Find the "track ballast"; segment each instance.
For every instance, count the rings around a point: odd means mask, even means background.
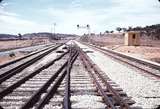
[[[60,109],[100,109],[110,108],[113,109],[129,109],[134,102],[127,95],[118,85],[108,78],[106,74],[99,69],[80,48],[74,45],[69,45],[64,51],[62,48],[63,53],[56,53],[57,55],[54,60],[51,60],[50,62],[35,69],[35,71],[26,71],[29,73],[18,72],[23,75],[16,77],[17,74],[12,76],[1,83],[0,102],[1,108],[8,109],[26,109],[30,108],[39,109],[43,108]]]

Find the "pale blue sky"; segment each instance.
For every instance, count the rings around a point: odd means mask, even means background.
[[[76,25],[79,24],[84,26],[87,24],[91,24],[91,31],[96,33],[103,32],[106,30],[115,30],[116,27],[141,26],[150,25],[160,23],[160,3],[156,0],[4,0],[0,5],[0,33],[10,33],[15,34],[19,33],[44,32],[51,32],[51,27],[56,21],[56,32],[61,33],[71,33],[80,34],[86,31],[84,30],[77,30]]]

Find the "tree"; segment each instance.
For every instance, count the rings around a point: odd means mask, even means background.
[[[111,33],[115,32],[113,31],[113,30],[109,32]]]
[[[142,37],[143,35],[146,36],[150,37],[152,39],[160,40],[160,24],[155,24],[157,25],[153,25],[144,27],[139,26],[135,27],[130,27],[129,26],[128,31],[139,31]]]
[[[0,0],[0,4],[2,1],[4,0]]]
[[[127,31],[132,31],[132,27],[130,26],[129,26]]]
[[[117,27],[116,30],[120,32],[122,29],[123,28]]]
[[[107,31],[106,29],[105,33],[109,33],[108,29]]]
[[[20,33],[18,35],[20,41],[22,39],[22,35]]]
[[[122,28],[123,32],[126,32],[127,30],[127,28]]]

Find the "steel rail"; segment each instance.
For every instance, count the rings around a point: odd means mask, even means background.
[[[65,92],[63,93],[65,93],[64,97],[63,104],[64,109],[71,109],[70,95],[70,72],[71,68],[70,70],[71,64],[71,59],[73,52],[71,48],[70,50],[70,56],[68,60],[67,67],[67,71],[66,69],[67,74],[66,75],[65,88]]]
[[[26,62],[16,67],[9,70],[10,71],[4,72],[4,73],[0,75],[0,84],[14,75],[19,73],[26,68],[31,65],[38,61],[38,60],[43,58],[45,56],[50,53],[54,50],[55,50],[62,45],[59,45],[49,50],[42,54],[41,54],[34,58],[29,60]]]
[[[88,62],[91,66],[92,69],[93,67],[94,72],[98,75],[99,79],[100,77],[101,79],[105,84],[107,88],[108,91],[112,93],[113,93],[116,98],[115,98],[118,103],[120,104],[121,108],[129,109],[129,106],[120,96],[112,87],[107,81],[107,80],[99,73],[104,71],[101,71],[99,67],[93,63],[93,61],[88,57],[90,56],[88,56],[84,54],[82,54],[86,56],[83,57],[87,60],[85,61],[89,61]]]
[[[137,66],[131,63],[129,63],[129,62],[119,58],[115,57],[111,55],[107,54],[105,52],[103,53],[115,59],[120,61],[121,62],[125,63],[131,66],[132,67],[136,68],[142,71],[144,72],[142,73],[146,73],[151,75],[158,79],[160,79],[160,75],[158,75],[154,73],[152,73],[152,72],[145,69]]]
[[[108,91],[112,93],[115,97],[116,101],[117,102],[119,103],[121,108],[123,109],[127,109],[131,108],[129,106],[120,96],[112,87],[107,81],[100,73],[101,72],[102,72],[99,67],[95,65],[91,59],[86,54],[85,55],[83,51],[81,51],[81,58],[84,62],[85,65],[87,66],[87,65],[89,66],[88,70],[90,73],[92,77],[93,79],[94,77],[94,81],[99,89],[102,95],[105,96],[105,102],[107,101],[109,102],[107,102],[111,107],[112,108],[114,109],[113,103],[112,105],[110,101],[107,100],[110,100],[109,99],[105,93],[104,92],[100,85],[97,81],[96,78],[90,69],[92,68],[95,73],[96,74],[97,74],[100,79],[101,77],[101,79],[106,86]]]
[[[33,107],[34,104],[38,101],[39,101],[42,94],[43,93],[45,92],[52,83],[58,76],[66,66],[67,64],[67,62],[66,62],[60,67],[62,68],[59,68],[56,72],[43,86],[29,99],[21,108],[22,109],[27,109],[31,107]]]
[[[115,54],[121,57],[126,58],[139,63],[145,65],[149,66],[157,70],[160,70],[160,66],[147,62],[133,57],[129,56],[126,55],[118,52],[112,51],[114,50],[111,50],[107,49],[109,50],[106,49],[95,46],[94,46],[95,47],[101,50],[105,51],[109,53]],[[92,46],[93,48],[93,46],[94,45],[89,45]]]
[[[51,45],[48,47],[43,49],[32,53],[22,57],[8,62],[1,65],[0,64],[0,69],[1,69],[7,66],[15,63],[22,60],[34,55],[46,50],[51,48],[55,46],[51,46]]]
[[[107,108],[116,109],[116,108],[110,99],[106,94],[102,87],[101,86],[98,82],[98,81],[93,73],[92,74],[91,66],[88,65],[86,61],[86,59],[84,59],[82,55],[80,56],[83,63],[89,74],[92,78],[96,86],[96,87],[102,96],[106,105],[107,105]]]
[[[147,66],[151,68],[151,67],[155,69],[156,70],[160,71],[160,66],[155,65],[141,60],[131,57],[118,53],[114,52],[115,51],[108,50],[98,47],[92,45],[84,44],[87,45],[93,48],[94,49],[95,49],[101,52],[106,55],[111,57],[119,61],[127,64],[131,66],[132,67],[136,68],[142,71],[144,72],[142,73],[146,73],[151,75],[158,79],[160,79],[160,75],[158,75],[154,73],[143,68],[139,67],[134,64],[127,61],[114,56],[113,55],[113,54],[125,59],[128,59],[126,60],[137,62],[145,66]]]
[[[69,52],[66,52],[61,55],[57,57],[57,58],[43,66],[39,68],[32,73],[28,75],[25,77],[24,77],[20,80],[8,87],[2,91],[0,93],[0,99],[1,99],[5,96],[10,93],[15,89],[25,82],[39,73],[43,70],[47,68],[53,64],[55,64],[53,63],[59,60]]]
[[[36,105],[35,109],[41,109],[45,106],[44,105],[48,103],[49,101],[53,96],[56,92],[59,86],[63,80],[66,75],[67,71],[67,67],[68,67],[67,65],[64,71],[63,69],[61,76],[59,77],[58,78],[56,82],[55,83],[48,92],[41,100],[38,104],[39,105]],[[69,69],[71,69],[72,66],[78,55],[77,51],[75,54],[74,52],[74,55],[71,60],[71,64],[72,64]]]

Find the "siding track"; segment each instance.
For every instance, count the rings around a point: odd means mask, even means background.
[[[19,78],[14,78],[14,80],[12,76],[1,83],[0,100],[0,105],[2,109],[30,109],[28,108],[37,109],[130,109],[132,104],[136,103],[128,97],[126,93],[115,83],[91,61],[89,57],[80,48],[75,45],[71,44],[67,48],[64,52],[58,53],[57,57],[53,60],[31,72],[28,73]],[[13,84],[12,81],[15,81]]]
[[[127,65],[131,67],[139,70],[146,74],[146,76],[151,75],[149,76],[153,77],[157,79],[160,79],[160,65],[159,65],[156,63],[155,63],[148,61],[132,57],[133,56],[129,56],[118,52],[116,52],[112,50],[106,49],[96,46],[84,43],[82,43],[96,50],[101,52],[106,55],[117,61],[122,62],[122,63]]]

